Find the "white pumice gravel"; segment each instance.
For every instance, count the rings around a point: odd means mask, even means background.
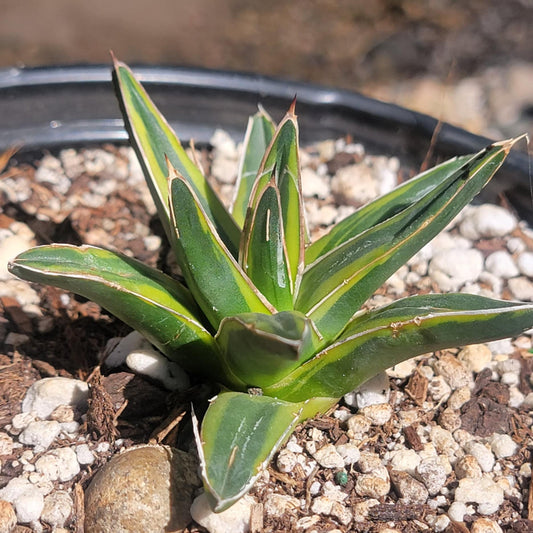
[[[506,524],[521,517],[524,487],[528,487],[532,469],[528,463],[518,464],[525,447],[512,432],[497,431],[482,438],[463,427],[465,409],[478,399],[475,380],[481,372],[491,371],[490,383],[506,390],[513,416],[533,410],[533,392],[521,393],[520,377],[533,330],[514,343],[509,339],[421,356],[397,365],[345,396],[343,404],[331,418],[333,430],[311,428],[292,436],[277,454],[270,468],[305,486],[309,479],[309,501],[285,492],[274,476],[266,476],[251,493],[229,512],[216,515],[209,510],[204,495],[193,504],[193,516],[211,532],[247,531],[252,507],[262,501],[265,521],[291,516],[295,531],[325,530],[343,532],[353,530],[356,523],[378,524],[382,532],[386,524],[371,518],[386,504],[422,505],[425,513],[411,520],[411,526],[428,531],[445,531],[451,521],[469,520],[471,533],[500,530],[498,514],[518,504],[520,511],[504,519]],[[0,490],[0,504],[6,502],[5,516],[37,531],[49,527],[58,532],[72,528],[73,495],[71,486],[113,449],[108,442],[95,443],[79,430],[87,405],[87,386],[82,381],[56,377],[41,379],[29,390],[22,409],[0,433],[0,455],[17,456],[14,460],[1,458],[0,469],[19,467],[18,474]],[[391,292],[373,297],[368,305],[380,305],[417,290],[460,290],[533,301],[533,251],[528,228],[500,206],[471,206],[384,285]],[[391,188],[398,180],[398,161],[365,154],[363,147],[342,140],[321,143],[301,156],[304,195],[309,202],[309,219],[312,235],[324,234],[328,225],[343,218],[363,202]],[[121,162],[105,150],[63,150],[57,158],[50,155],[42,162],[36,180],[58,194],[49,201],[57,224],[77,205],[105,206],[106,195],[127,181],[154,215],[155,209],[131,150],[120,148]],[[218,190],[227,191],[236,174],[239,147],[221,131],[213,141],[216,146],[212,171],[219,176]],[[106,368],[121,369],[130,353],[153,348],[134,331],[126,337],[111,340],[103,356]],[[25,312],[40,315],[39,295],[32,287],[11,277],[3,281],[0,268],[0,296],[16,297]],[[25,223],[17,222],[0,231],[0,250],[22,249],[33,244],[35,236]],[[62,197],[73,179],[81,175],[102,176],[82,198]],[[13,201],[26,201],[30,184],[11,179],[0,181],[0,189]],[[418,405],[403,390],[416,371],[427,383],[427,393]],[[156,252],[160,241],[145,224],[137,224],[129,238],[141,237],[147,250]],[[328,162],[340,153],[356,154],[361,163],[349,165],[334,176],[329,173]],[[114,223],[108,220],[102,230],[93,229],[92,242],[111,247],[113,243],[108,230]],[[477,238],[491,241],[489,251],[477,249]],[[404,531],[402,524],[389,519],[388,531]],[[338,473],[348,475],[347,485],[338,484]],[[345,205],[331,203],[330,191]],[[11,336],[10,342],[24,348],[21,340]],[[51,328],[43,318],[38,328]],[[71,297],[62,294],[66,306]]]
[[[490,515],[498,510],[499,506],[503,503],[504,497],[504,491],[494,481],[487,477],[480,478],[467,478],[461,479],[455,493],[455,501],[465,503],[473,503],[477,504],[477,511],[482,515]]]
[[[45,378],[35,382],[28,390],[22,404],[22,412],[32,412],[39,418],[44,419],[48,417],[58,405],[70,405],[84,411],[87,407],[88,387],[85,382],[68,378],[60,377],[54,377],[50,378]]]

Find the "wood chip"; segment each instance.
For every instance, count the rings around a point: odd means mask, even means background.
[[[406,505],[398,503],[392,504],[379,504],[370,508],[369,511],[369,518],[378,521],[386,522],[391,521],[397,521],[421,519],[429,507],[422,505]]]
[[[409,380],[409,381],[405,388],[405,391],[417,405],[422,406],[426,400],[428,388],[428,379],[419,372],[415,371]]]
[[[105,389],[102,383],[102,378],[99,367],[96,367],[88,381],[89,389],[89,393],[87,417],[87,428],[89,433],[93,434],[97,438],[113,443],[117,435],[117,430],[115,425],[116,413],[111,397]]]
[[[0,302],[5,312],[14,323],[17,329],[20,333],[24,333],[30,335],[33,333],[33,326],[31,320],[28,316],[22,309],[18,301],[14,298],[7,296],[0,297]]]
[[[263,520],[263,503],[258,503],[253,505],[252,505],[250,518],[249,529],[250,533],[261,533],[264,531]]]
[[[150,437],[150,443],[155,444],[160,444],[167,436],[181,421],[185,415],[187,411],[186,406],[183,404],[174,407],[169,415],[152,433]]]
[[[469,533],[469,530],[463,523],[459,522],[451,521],[447,529],[446,530],[447,533]]]
[[[528,508],[527,517],[529,520],[533,520],[533,476],[532,478],[531,476],[529,485],[528,504]]]
[[[403,431],[407,444],[415,451],[420,451],[424,448],[420,438],[417,432],[416,427],[412,426],[408,426],[403,429]]]
[[[84,492],[82,487],[80,483],[77,483],[74,488],[74,505],[75,527],[75,533],[84,533],[84,524],[85,520],[84,505]]]

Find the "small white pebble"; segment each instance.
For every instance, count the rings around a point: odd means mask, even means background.
[[[502,207],[490,204],[485,204],[478,206],[471,206],[465,213],[464,219],[461,223],[459,227],[461,235],[469,239],[474,241],[482,237],[502,237],[510,233],[516,228],[517,222],[516,218],[506,209]]]
[[[298,462],[296,454],[289,450],[285,448],[280,451],[277,458],[276,463],[277,468],[280,472],[287,473],[292,472]]]
[[[57,480],[61,482],[69,481],[79,473],[80,467],[75,453],[70,447],[65,447],[52,450],[48,452],[38,459],[35,464],[37,472],[45,475],[49,481],[53,481]]]
[[[12,430],[12,434],[18,434],[32,422],[36,419],[34,413],[28,412],[23,412],[14,416],[11,422]]]
[[[510,339],[501,339],[499,340],[493,341],[486,343],[493,355],[502,354],[512,354],[514,351],[514,347]]]
[[[78,462],[82,465],[88,465],[93,463],[95,459],[94,455],[87,444],[79,444],[75,449]]]
[[[338,409],[334,411],[333,415],[334,417],[342,422],[347,422],[348,419],[352,416],[351,412],[345,409]]]
[[[491,363],[492,354],[489,348],[484,344],[475,344],[464,347],[459,353],[457,357],[469,370],[478,373]]]
[[[387,423],[390,419],[392,415],[392,408],[390,404],[386,403],[380,403],[382,404],[377,404],[365,406],[364,408],[360,409],[360,413],[367,418],[368,418],[373,425],[382,426]]]
[[[138,349],[129,353],[126,358],[126,365],[133,371],[140,374],[145,375],[160,382],[169,390],[184,390],[191,384],[186,373],[177,365],[170,361],[159,352],[152,348],[146,348],[144,349]]]
[[[347,466],[351,465],[357,462],[360,458],[360,452],[357,446],[347,443],[336,446],[336,450],[338,454],[342,457],[344,461],[344,465]]]
[[[364,497],[376,498],[377,499],[387,495],[390,489],[390,481],[384,479],[373,474],[362,474],[356,478],[355,490],[359,496]]]
[[[517,237],[512,237],[507,240],[506,244],[507,248],[512,254],[517,253],[521,254],[521,253],[525,251],[527,247],[523,240]]]
[[[41,492],[34,488],[29,488],[15,499],[13,502],[18,521],[23,524],[31,523],[37,521],[40,517],[44,504],[44,498]]]
[[[416,474],[418,479],[423,482],[431,496],[437,495],[445,484],[446,480],[446,472],[438,457],[434,457],[432,458],[427,458],[422,460],[416,468]]]
[[[455,501],[450,506],[448,510],[448,515],[450,519],[456,522],[463,522],[464,517],[467,513],[467,507],[465,503],[461,502]]]
[[[501,382],[506,385],[510,386],[514,385],[518,385],[520,380],[520,376],[517,374],[513,372],[506,372],[501,375]]]
[[[481,468],[484,472],[491,472],[493,468],[495,463],[495,459],[493,454],[489,448],[481,443],[472,440],[464,446],[464,451],[469,454],[475,457],[479,464]]]
[[[110,447],[110,446],[109,442],[104,442],[106,441],[98,443],[98,444],[96,448],[97,453],[104,453],[108,451]]]
[[[285,446],[286,449],[297,454],[301,454],[303,452],[303,448],[296,442],[295,438],[291,437]]]
[[[519,408],[522,404],[525,398],[523,394],[515,385],[509,387],[510,398],[509,399],[509,406],[513,408]]]
[[[324,468],[343,468],[345,463],[343,458],[337,451],[333,444],[327,444],[312,454],[314,459]]]
[[[61,430],[61,425],[55,421],[34,421],[27,426],[18,437],[19,442],[35,447],[39,451],[43,451],[48,448],[59,434]]]
[[[504,360],[497,363],[497,369],[502,375],[506,373],[512,373],[519,374],[521,370],[521,364],[519,359],[508,358]]]
[[[314,481],[311,485],[309,489],[311,495],[315,495],[319,493],[321,489],[321,485],[320,482],[316,481]]]
[[[511,255],[506,251],[501,250],[494,252],[487,257],[485,261],[485,268],[491,273],[501,278],[508,279],[519,275],[519,271]]]
[[[362,440],[369,430],[371,426],[370,420],[360,414],[356,414],[349,418],[347,422],[348,432],[347,430],[348,437],[357,440]]]
[[[59,425],[61,425],[61,430],[66,433],[72,435],[76,434],[78,432],[80,424],[76,421],[72,421],[70,422],[63,422]]]
[[[41,520],[54,528],[63,527],[71,514],[74,506],[71,496],[65,491],[56,491],[47,496],[44,501],[44,505],[41,516]]]
[[[467,478],[461,479],[455,493],[455,501],[466,503],[478,503],[477,509],[480,514],[485,515],[490,515],[498,510],[504,499],[504,490],[488,477],[480,478]]]
[[[417,452],[411,449],[403,449],[395,452],[394,451],[390,461],[390,465],[392,469],[407,472],[412,475],[415,473],[416,467],[421,463],[421,458]]]
[[[28,390],[22,403],[22,408],[23,412],[29,412],[34,411],[38,417],[44,420],[60,405],[69,405],[78,409],[83,412],[87,409],[88,389],[88,384],[80,380],[61,377],[53,377],[51,378],[45,378],[35,382]]]
[[[523,275],[529,277],[533,277],[533,252],[527,252],[525,251],[519,255],[517,261],[518,268]]]
[[[385,372],[381,372],[366,382],[355,390],[345,395],[344,399],[347,405],[361,409],[367,406],[386,403],[388,402],[390,395],[390,385],[387,374]]]

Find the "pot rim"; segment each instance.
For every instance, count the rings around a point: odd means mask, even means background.
[[[423,114],[346,90],[252,74],[196,68],[163,66],[134,66],[133,70],[170,123],[183,139],[192,138],[199,143],[207,143],[217,126],[223,128],[236,139],[241,139],[247,118],[261,104],[276,118],[280,118],[296,95],[302,143],[349,135],[356,141],[361,141],[370,152],[397,155],[403,163],[419,166],[431,149],[434,161],[480,150],[493,141]],[[22,153],[76,145],[126,141],[127,137],[111,85],[111,67],[107,65],[71,65],[0,69],[0,152],[17,145]],[[516,150],[511,153],[496,179],[485,189],[484,198],[492,202],[502,192],[529,189],[530,168],[528,154]]]

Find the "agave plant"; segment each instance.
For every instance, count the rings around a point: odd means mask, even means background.
[[[352,214],[315,242],[310,243],[305,223],[299,165],[298,129],[294,103],[277,126],[262,109],[249,119],[233,204],[228,211],[127,66],[115,60],[114,83],[129,134],[186,284],[129,257],[102,248],[56,244],[29,249],[10,263],[10,271],[23,279],[54,285],[92,299],[138,331],[167,356],[188,371],[220,385],[220,393],[212,400],[196,435],[204,484],[216,512],[226,509],[249,490],[262,469],[300,421],[328,410],[345,394],[382,370],[416,355],[440,349],[516,335],[533,325],[533,306],[465,294],[432,294],[412,296],[373,310],[360,310],[365,302],[398,268],[439,233],[491,178],[504,161],[515,140],[496,143],[473,155],[457,157],[417,176]]]

